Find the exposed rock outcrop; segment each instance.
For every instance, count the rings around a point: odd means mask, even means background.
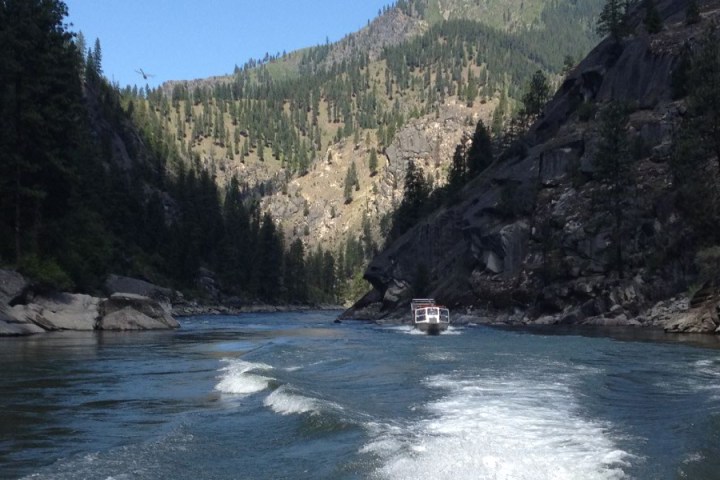
[[[153,299],[130,293],[116,293],[101,302],[100,309],[102,316],[98,322],[97,330],[152,330],[172,328],[176,328],[180,326],[170,314],[170,310]]]
[[[36,325],[47,331],[64,330],[90,331],[95,329],[99,314],[98,306],[100,301],[98,298],[87,295],[79,294],[59,293],[55,294],[38,296],[33,299],[32,303],[13,306],[10,312],[18,321]]]
[[[102,301],[100,307],[101,317],[98,322],[97,329],[102,330],[144,330],[178,328],[179,324],[170,314],[169,309],[165,308],[155,300],[139,295],[128,293],[115,293],[109,298]]]
[[[171,303],[179,294],[171,289],[159,286],[143,280],[119,275],[111,274],[106,280],[104,285],[106,294],[111,295],[118,293],[130,293],[151,298],[166,303]]]
[[[170,315],[171,305],[168,300],[168,295],[176,295],[170,290],[131,278],[112,276],[106,286],[109,290],[125,288],[129,288],[157,297],[152,298],[134,293],[113,293],[107,300],[83,294],[53,293],[33,294],[28,283],[21,274],[3,269],[0,273],[0,336],[21,336],[61,330],[83,331],[104,330],[141,330],[178,328],[180,324]]]

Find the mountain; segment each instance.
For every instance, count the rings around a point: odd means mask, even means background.
[[[300,239],[307,250],[314,251],[320,246],[331,251],[348,279],[360,280],[359,270],[384,242],[390,227],[392,213],[403,198],[403,181],[409,160],[421,162],[434,187],[445,185],[455,145],[471,135],[479,119],[490,125],[494,114],[497,134],[515,109],[532,74],[540,69],[557,81],[566,57],[580,58],[596,41],[593,25],[602,0],[511,2],[414,0],[385,8],[368,26],[338,42],[253,61],[235,69],[234,75],[200,80],[170,82],[155,91],[124,90],[122,102],[127,110],[132,102],[135,123],[162,144],[170,171],[193,164],[209,170],[222,190],[235,177],[245,195],[256,198],[264,212],[270,212],[288,243]]]
[[[683,331],[715,331],[719,326],[712,287],[718,280],[717,189],[719,151],[717,133],[717,67],[720,63],[717,37],[718,1],[699,2],[701,15],[695,18],[686,0],[665,0],[632,4],[623,20],[623,34],[606,38],[570,72],[534,124],[453,199],[431,212],[373,259],[364,275],[375,289],[345,314],[350,317],[385,317],[401,313],[412,296],[433,296],[459,313],[469,311],[476,317],[509,323],[527,324],[652,325]],[[667,311],[687,309],[687,302],[661,302],[685,293],[692,284],[703,293],[690,306],[705,306],[669,325]],[[655,6],[659,22],[650,33],[650,8]]]
[[[366,288],[360,272],[390,234],[398,234],[394,213],[402,204],[408,171],[421,171],[428,191],[443,189],[457,143],[468,145],[479,119],[492,126],[496,139],[503,137],[504,126],[521,107],[520,100],[530,79],[540,70],[553,82],[559,81],[566,56],[588,50],[595,37],[591,28],[601,0],[538,1],[517,3],[413,0],[387,7],[368,26],[338,42],[249,62],[229,76],[169,83],[158,89],[116,88],[103,77],[100,41],[89,47],[81,34],[73,35],[62,22],[67,9],[61,0],[22,2],[15,0],[2,5],[2,75],[15,81],[3,82],[0,101],[4,119],[0,144],[9,161],[3,162],[0,186],[0,262],[27,274],[43,286],[78,291],[98,291],[109,273],[128,275],[186,290],[192,296],[205,295],[213,301],[330,302],[354,298]]]

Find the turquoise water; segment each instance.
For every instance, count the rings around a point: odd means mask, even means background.
[[[407,327],[388,327],[352,322],[333,324],[334,312],[184,318],[179,331],[147,333],[59,333],[22,339],[0,339],[0,478],[67,479],[260,479],[559,479],[720,479],[720,350],[685,345],[488,328],[480,326],[456,327],[438,337],[419,335]]]

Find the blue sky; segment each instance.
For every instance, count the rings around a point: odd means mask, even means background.
[[[103,70],[107,78],[122,85],[155,86],[167,80],[187,80],[231,73],[236,64],[240,66],[251,58],[262,58],[266,53],[275,54],[324,43],[327,37],[332,42],[366,25],[389,0],[65,0],[69,13],[67,20],[72,31],[82,31],[90,47],[98,37],[101,45]],[[137,72],[140,68],[155,76],[146,81]]]

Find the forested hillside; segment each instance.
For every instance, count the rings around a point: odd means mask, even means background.
[[[601,0],[513,2],[428,0],[402,1],[387,7],[367,27],[338,42],[248,62],[228,76],[202,80],[176,81],[155,89],[110,85],[103,76],[101,43],[69,32],[63,23],[67,8],[61,1],[3,2],[2,93],[2,149],[8,160],[2,163],[0,261],[58,288],[96,290],[109,272],[136,276],[215,298],[231,296],[277,302],[333,302],[354,298],[363,288],[361,270],[393,230],[393,210],[401,206],[408,166],[415,162],[429,192],[448,183],[455,144],[470,139],[479,119],[484,121],[498,140],[508,128],[508,122],[522,107],[521,100],[532,76],[540,70],[553,82],[595,42],[592,28]]]
[[[132,106],[122,105],[119,91],[107,83],[102,74],[102,55],[99,41],[88,48],[83,38],[65,30],[66,7],[61,1],[8,1],[0,3],[0,110],[3,120],[0,130],[0,264],[18,269],[36,281],[36,288],[93,292],[99,289],[108,273],[123,273],[183,289],[202,296],[213,292],[200,290],[199,278],[222,281],[225,293],[272,302],[335,301],[333,259],[306,253],[299,241],[286,246],[274,222],[242,194],[236,181],[219,188],[209,171],[195,163],[175,162],[170,150],[153,141],[152,131],[138,132],[131,120]]]
[[[408,159],[403,156],[400,166],[386,151],[404,139],[408,128],[422,130],[432,123],[452,117],[451,138],[444,139],[446,132],[437,132],[423,168],[431,189],[447,184],[453,149],[438,143],[456,145],[463,135],[470,137],[479,119],[487,122],[496,138],[503,133],[510,118],[521,108],[520,100],[532,75],[540,69],[554,81],[593,45],[596,38],[592,26],[601,1],[595,0],[572,2],[528,2],[510,6],[502,2],[439,2],[424,1],[402,2],[383,10],[366,28],[338,42],[248,62],[229,76],[203,80],[171,82],[155,90],[128,88],[121,91],[122,105],[162,157],[167,159],[170,172],[192,165],[207,169],[222,189],[235,180],[243,194],[260,200],[264,211],[271,212],[288,243],[299,238],[311,252],[322,244],[339,265],[339,285],[348,285],[353,276],[357,284],[362,265],[377,251],[391,228],[391,216],[403,196],[404,176]],[[511,15],[494,4],[502,3],[518,13]]]

